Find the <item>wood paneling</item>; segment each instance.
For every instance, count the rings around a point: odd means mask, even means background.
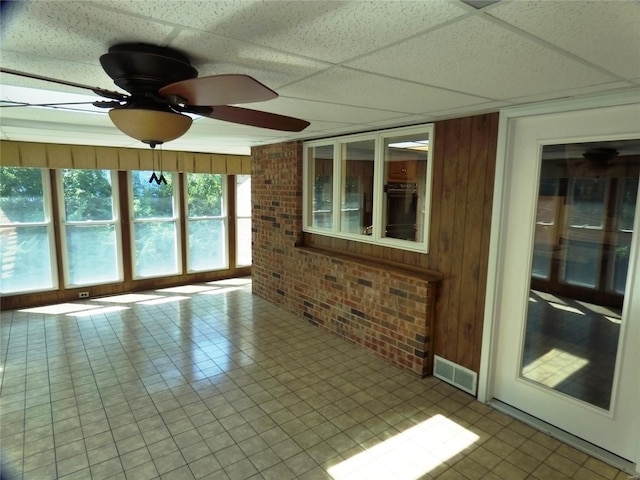
[[[498,123],[499,113],[436,122],[435,128],[432,203],[430,227],[429,254],[423,254],[306,233],[303,240],[304,245],[381,260],[397,265],[405,265],[440,272],[443,278],[437,293],[434,336],[434,353],[475,371],[479,370],[489,245]]]
[[[444,278],[436,304],[435,353],[441,356],[475,371],[479,369],[487,269],[498,120],[498,113],[445,121],[436,124],[436,153],[433,167],[440,172],[434,181],[441,184],[434,187],[441,192],[440,201],[434,197],[432,216],[439,219],[438,225],[432,232],[429,264],[431,268],[442,273]]]

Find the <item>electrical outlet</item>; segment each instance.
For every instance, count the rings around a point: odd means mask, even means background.
[[[89,298],[89,292],[87,291],[83,291],[85,292],[79,292],[78,296],[82,299],[87,298]]]

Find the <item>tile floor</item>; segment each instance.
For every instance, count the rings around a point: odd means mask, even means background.
[[[628,479],[628,475],[500,413],[435,378],[419,379],[251,294],[249,278],[84,301],[29,310],[1,312],[2,380],[0,395],[2,479],[208,479],[403,480],[426,479]]]
[[[604,409],[609,410],[613,380],[615,369],[622,311],[532,290],[529,299],[525,344],[523,376],[533,381]]]

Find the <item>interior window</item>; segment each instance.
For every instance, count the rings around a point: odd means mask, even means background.
[[[342,152],[341,175],[340,179],[341,185],[340,192],[341,196],[340,211],[340,232],[358,235],[369,235],[374,216],[372,212],[373,202],[374,169],[375,139],[361,141],[347,142],[341,145]]]
[[[308,232],[427,253],[431,195],[431,182],[433,139],[433,124],[416,127],[404,128],[304,143],[304,201],[303,216],[304,230]]]

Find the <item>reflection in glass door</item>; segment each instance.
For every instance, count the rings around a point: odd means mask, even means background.
[[[531,287],[526,317],[525,337],[520,369],[521,378],[605,410],[610,409],[614,385],[625,288],[628,271],[640,169],[640,140],[547,145],[543,149],[536,217],[534,249],[531,265]]]

